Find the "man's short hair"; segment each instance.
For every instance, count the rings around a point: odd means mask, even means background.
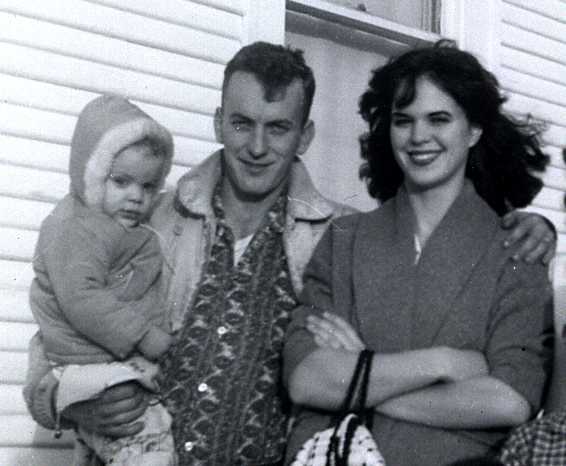
[[[308,120],[315,89],[315,80],[312,70],[305,62],[302,50],[264,42],[255,42],[240,49],[228,63],[225,68],[222,91],[224,96],[230,79],[234,73],[239,71],[252,74],[261,83],[264,88],[266,100],[271,102],[277,99],[280,92],[286,88],[296,79],[301,80],[304,92],[303,117],[303,126]]]

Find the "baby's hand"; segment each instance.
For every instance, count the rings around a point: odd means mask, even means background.
[[[156,360],[168,350],[173,341],[173,337],[168,333],[158,327],[152,327],[144,336],[138,345],[138,348],[143,355],[150,360]]]

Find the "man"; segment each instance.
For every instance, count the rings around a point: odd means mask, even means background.
[[[174,419],[173,431],[181,465],[278,465],[284,456],[287,401],[280,382],[281,354],[284,333],[302,287],[302,273],[315,246],[330,221],[352,210],[328,200],[317,192],[298,156],[306,151],[316,132],[309,116],[315,85],[311,69],[306,65],[301,52],[261,42],[242,48],[226,66],[222,94],[222,106],[215,114],[216,137],[225,146],[179,180],[176,192],[166,195],[151,221],[164,238],[171,264],[164,272],[168,281],[168,312],[178,342],[163,361],[163,394]],[[97,401],[78,404],[63,412],[63,420],[111,436],[131,435],[142,427],[136,420],[146,407],[144,392],[132,383],[106,391]],[[51,401],[58,383],[45,367],[37,337],[30,347],[30,368],[25,394],[31,413],[39,423],[51,428],[56,424]],[[553,242],[542,241],[553,234],[544,221],[530,216],[516,227],[509,239],[510,243],[528,235],[523,250],[531,261],[552,253]],[[506,222],[517,224],[517,217],[509,217]]]

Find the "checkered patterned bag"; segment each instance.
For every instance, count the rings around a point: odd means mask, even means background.
[[[369,350],[363,350],[360,354],[346,396],[339,414],[331,422],[329,428],[316,433],[304,443],[292,462],[290,466],[385,466],[384,460],[371,433],[371,424],[373,420],[373,409],[365,409],[369,378],[373,356],[373,352]],[[357,404],[352,403],[357,392]]]

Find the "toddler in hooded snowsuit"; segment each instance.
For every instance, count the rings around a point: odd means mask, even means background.
[[[166,351],[171,342],[164,306],[161,272],[164,261],[158,236],[145,224],[171,166],[174,143],[169,132],[137,107],[121,97],[103,96],[92,100],[80,114],[72,139],[69,171],[71,181],[70,192],[42,223],[33,263],[35,275],[30,292],[31,309],[38,324],[47,356],[59,380],[56,404],[58,413],[71,404],[96,397],[107,387],[131,380],[137,381],[153,392],[157,392],[157,365],[152,362]],[[116,465],[176,465],[173,442],[170,431],[171,417],[160,403],[151,403],[143,416],[145,429],[135,436],[113,439],[79,430],[78,435],[104,462]]]

